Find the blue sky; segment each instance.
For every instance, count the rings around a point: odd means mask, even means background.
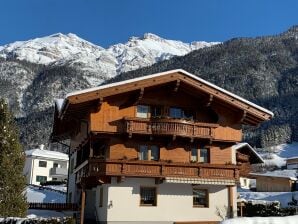
[[[59,32],[66,33],[74,33],[83,38],[104,47],[121,42],[126,42],[130,36],[141,36],[148,31],[168,39],[174,39],[189,42],[197,40],[216,41],[224,41],[236,37],[252,37],[264,35],[276,34],[284,31],[293,25],[298,24],[298,0],[293,0],[4,0],[0,2],[0,46],[18,40],[27,40],[31,38],[44,36]]]

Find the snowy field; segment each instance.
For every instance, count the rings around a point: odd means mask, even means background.
[[[294,216],[280,217],[256,217],[246,218],[248,217],[243,218],[239,218],[229,219],[222,222],[220,223],[223,224],[297,224],[298,222],[298,215]]]
[[[239,188],[237,189],[239,196],[240,194],[240,198],[245,200],[246,201],[253,201],[257,200],[268,201],[278,201],[281,203],[281,207],[286,207],[288,206],[288,202],[291,202],[292,200],[293,195],[295,199],[298,199],[298,192],[254,192],[247,190]],[[297,224],[298,224],[298,220],[297,219]]]
[[[66,195],[65,193],[61,193],[54,191],[43,189],[39,189],[38,187],[28,186],[27,186],[26,190],[27,202],[35,202],[54,203],[65,203],[66,201]]]

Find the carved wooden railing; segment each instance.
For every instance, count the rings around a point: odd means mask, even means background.
[[[219,126],[218,124],[202,123],[188,121],[181,119],[156,119],[132,118],[124,117],[125,127],[125,131],[131,135],[135,133],[140,134],[168,135],[179,136],[185,136],[193,138],[205,138],[210,139],[214,138],[214,129]]]
[[[152,161],[143,161],[137,160],[133,161],[127,160],[101,160],[93,158],[90,158],[87,164],[77,172],[77,182],[79,182],[82,177],[103,176],[120,176],[143,177],[176,177],[199,178],[222,179],[230,179],[237,180],[239,177],[239,168],[234,165],[204,164],[198,163],[180,163]]]

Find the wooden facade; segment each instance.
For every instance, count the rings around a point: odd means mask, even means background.
[[[272,114],[265,109],[251,103],[192,75],[182,70],[175,70],[168,72],[108,85],[68,95],[60,111],[56,107],[52,137],[53,141],[60,141],[67,138],[71,139],[70,152],[76,154],[75,169],[76,183],[79,187],[88,188],[111,182],[111,178],[116,177],[118,182],[122,182],[128,177],[154,178],[157,183],[162,183],[164,179],[171,177],[182,178],[217,180],[227,180],[237,182],[239,178],[239,171],[241,167],[234,158],[232,146],[242,140],[242,124],[251,125],[257,125],[261,122],[271,118]],[[238,152],[237,161],[247,162],[249,157]],[[229,198],[232,211],[233,209],[232,198]],[[229,196],[233,193],[229,187]]]

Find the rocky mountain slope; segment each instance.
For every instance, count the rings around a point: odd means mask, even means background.
[[[53,100],[56,98],[62,98],[69,92],[95,86],[121,73],[142,67],[149,66],[157,62],[172,58],[174,56],[182,56],[194,50],[214,45],[219,43],[196,42],[190,43],[184,43],[180,41],[167,40],[150,33],[146,34],[142,37],[131,37],[127,43],[113,45],[106,49],[102,48],[80,38],[74,34],[68,34],[66,35],[58,33],[53,35],[26,41],[20,41],[2,46],[0,46],[0,97],[6,98],[9,102],[11,109],[15,114],[21,131],[21,139],[26,149],[47,142],[50,134],[52,119]]]
[[[279,35],[254,38],[236,38],[221,44],[191,52],[187,55],[180,57],[175,57],[169,60],[157,63],[151,66],[119,75],[108,81],[113,82],[173,69],[180,68],[190,72],[262,106],[274,112],[275,116],[270,122],[265,122],[258,128],[246,127],[246,140],[255,145],[261,147],[294,141],[298,141],[298,34],[298,26],[294,26],[287,31]]]

